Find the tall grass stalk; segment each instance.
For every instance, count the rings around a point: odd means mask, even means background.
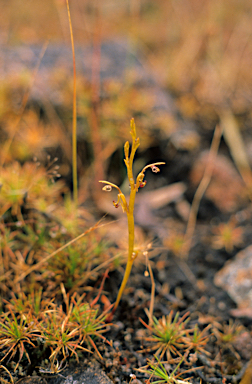
[[[77,208],[78,202],[78,192],[77,169],[77,123],[76,100],[76,66],[75,53],[73,33],[72,26],[69,4],[68,0],[66,0],[69,24],[71,41],[73,61],[73,110],[72,133],[72,175],[73,185],[73,199],[76,206]]]

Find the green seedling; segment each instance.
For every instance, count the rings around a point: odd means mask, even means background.
[[[240,358],[239,354],[235,351],[235,346],[241,335],[241,334],[244,330],[243,326],[237,322],[235,322],[231,318],[228,323],[222,325],[216,322],[214,325],[213,329],[213,333],[215,336],[217,340],[217,344],[221,346],[222,349],[226,349],[232,352],[235,357],[239,360],[240,360]]]
[[[46,348],[48,346],[51,352],[49,359],[51,363],[54,365],[58,358],[58,356],[63,357],[63,362],[70,356],[75,356],[77,362],[80,361],[76,350],[80,350],[90,352],[89,350],[81,346],[81,336],[78,325],[74,324],[69,320],[72,312],[72,305],[67,314],[63,311],[62,307],[59,307],[54,310],[50,311],[45,311],[42,315],[42,321],[39,322],[39,324],[41,335],[41,339],[44,340]]]
[[[6,308],[11,313],[17,313],[23,319],[29,320],[35,324],[36,320],[41,320],[41,316],[44,312],[51,311],[55,308],[55,303],[54,305],[53,300],[46,299],[43,295],[43,290],[41,286],[38,290],[32,290],[30,294],[25,294],[23,291],[16,294],[16,296],[12,291],[12,298],[9,302],[4,300]]]
[[[120,301],[123,292],[128,281],[133,264],[138,255],[138,251],[134,249],[134,213],[135,197],[138,190],[146,185],[146,181],[144,179],[146,170],[149,168],[155,173],[157,173],[161,170],[156,166],[159,165],[166,164],[163,162],[159,162],[150,164],[144,167],[137,177],[135,182],[133,174],[133,163],[135,155],[137,149],[140,145],[140,140],[137,136],[135,123],[133,118],[131,119],[130,128],[131,128],[130,133],[132,138],[132,142],[131,153],[130,148],[129,141],[126,142],[124,146],[124,151],[125,157],[124,161],[126,166],[127,172],[130,188],[130,193],[129,202],[127,202],[125,196],[117,185],[107,181],[99,181],[102,183],[106,184],[103,188],[104,191],[110,192],[113,188],[117,189],[118,193],[118,197],[117,201],[113,201],[114,208],[117,208],[121,205],[123,212],[127,213],[128,225],[128,256],[127,263],[122,283],[121,284],[113,310],[113,314],[114,313]]]
[[[226,223],[221,223],[213,229],[214,236],[213,239],[212,243],[214,248],[219,249],[225,248],[226,252],[231,253],[234,249],[234,247],[238,247],[242,245],[243,244],[243,240],[244,230],[242,227],[238,226],[234,217],[230,217],[232,218]]]
[[[150,347],[141,352],[156,350],[156,356],[160,356],[161,360],[166,353],[167,360],[171,362],[172,356],[178,356],[182,357],[180,350],[188,348],[187,341],[187,337],[191,329],[186,329],[186,325],[189,320],[189,312],[185,313],[180,319],[178,311],[173,318],[173,311],[171,311],[167,317],[163,316],[159,319],[153,316],[152,323],[151,325],[146,324],[142,319],[140,319],[141,323],[151,332],[151,336],[145,338],[145,341],[152,343]]]
[[[108,330],[108,326],[105,322],[105,314],[98,315],[98,308],[93,308],[87,303],[82,303],[79,301],[73,301],[74,305],[75,304],[70,318],[71,322],[77,326],[79,330],[81,338],[81,343],[85,343],[89,350],[93,347],[97,354],[102,360],[102,356],[101,356],[95,343],[95,339],[100,339],[104,341],[109,343],[106,339],[102,334]]]
[[[15,369],[17,368],[23,356],[25,355],[30,364],[31,363],[27,348],[28,345],[35,348],[34,342],[39,336],[39,332],[36,328],[33,322],[27,319],[23,318],[19,318],[10,310],[10,317],[4,314],[0,320],[0,350],[3,352],[4,356],[0,361],[1,362],[8,357],[9,362],[16,354],[19,350],[19,359]]]
[[[169,374],[163,364],[156,355],[155,357],[157,363],[153,362],[152,360],[148,360],[148,366],[139,369],[137,370],[141,372],[149,375],[150,377],[146,382],[146,384],[162,384],[160,383],[167,384],[191,384],[186,380],[177,379],[182,375],[182,374],[191,371],[190,369],[182,373],[176,373],[183,361],[185,357],[186,356],[183,356],[173,371]],[[153,378],[159,379],[151,382],[150,380]]]
[[[207,334],[208,330],[211,328],[211,324],[210,324],[201,331],[198,326],[197,324],[196,324],[190,335],[187,339],[186,344],[187,342],[187,348],[194,351],[198,353],[209,355],[211,354],[205,349],[205,348],[209,340],[209,336]]]

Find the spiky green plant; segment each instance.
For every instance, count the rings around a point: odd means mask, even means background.
[[[35,348],[34,341],[40,336],[39,332],[34,323],[31,319],[20,317],[20,318],[14,313],[10,310],[10,316],[4,313],[0,321],[0,348],[4,354],[4,357],[0,361],[1,362],[7,358],[11,360],[16,354],[19,350],[19,359],[15,369],[17,368],[21,360],[24,355],[26,356],[28,361],[31,363],[27,347],[29,345]]]
[[[140,140],[137,136],[135,123],[133,118],[131,119],[130,128],[131,128],[130,132],[132,140],[131,152],[130,149],[129,141],[126,142],[124,146],[124,151],[125,157],[124,161],[126,166],[127,172],[130,188],[130,193],[129,202],[127,202],[125,196],[122,192],[120,188],[116,185],[110,182],[103,180],[99,182],[106,184],[102,190],[110,192],[114,188],[118,190],[118,197],[117,201],[113,201],[114,207],[117,208],[121,205],[123,212],[127,213],[128,225],[128,258],[123,280],[121,284],[113,310],[113,313],[118,306],[123,292],[127,283],[134,261],[138,255],[138,251],[134,247],[134,211],[136,192],[137,194],[138,190],[146,185],[146,181],[144,179],[146,170],[149,168],[155,173],[157,173],[161,170],[156,166],[159,165],[166,164],[163,162],[159,162],[150,164],[144,167],[140,173],[137,176],[135,181],[133,173],[133,163],[136,151],[140,145]]]
[[[173,318],[173,311],[171,311],[168,316],[163,316],[159,319],[153,316],[152,322],[150,325],[146,324],[141,318],[140,320],[145,327],[151,332],[151,336],[145,338],[145,342],[146,341],[151,343],[150,347],[146,350],[151,351],[156,350],[156,355],[162,358],[166,353],[167,361],[171,360],[171,356],[182,356],[180,350],[187,348],[187,336],[191,330],[186,329],[186,325],[189,320],[189,312],[185,313],[180,319],[178,311]]]
[[[45,341],[46,346],[47,346],[51,349],[50,361],[54,363],[57,361],[57,357],[62,355],[64,360],[69,356],[74,355],[77,361],[79,361],[77,349],[90,352],[89,350],[81,346],[81,335],[79,331],[79,327],[73,327],[72,323],[69,321],[70,313],[67,315],[63,313],[60,309],[53,311],[49,311],[43,314],[44,319],[41,325],[41,333],[42,337]]]
[[[147,366],[137,370],[139,370],[139,371],[149,375],[150,376],[148,380],[147,379],[146,384],[162,384],[160,383],[167,384],[191,384],[187,381],[185,381],[177,378],[181,376],[181,373],[176,374],[177,371],[182,363],[185,357],[181,358],[181,359],[175,368],[171,373],[168,373],[164,365],[159,359],[156,355],[155,358],[158,362],[153,362],[153,360],[149,360],[147,361],[148,365]],[[157,378],[158,380],[153,381],[149,381],[153,379],[151,378]],[[186,372],[190,371],[191,370],[187,370]]]
[[[86,303],[81,302],[81,299],[77,300],[77,301],[73,300],[74,305],[72,313],[70,319],[79,329],[81,337],[81,343],[85,343],[88,348],[93,347],[99,357],[102,358],[94,341],[94,338],[102,339],[103,341],[107,341],[105,337],[101,334],[108,330],[108,324],[105,323],[105,319],[106,317],[103,313],[99,315],[98,312],[98,308],[95,308]]]
[[[202,330],[199,329],[198,325],[197,323],[189,336],[186,341],[188,349],[194,351],[198,353],[209,355],[210,354],[205,348],[209,340],[209,336],[207,333],[209,329],[210,329],[212,325],[210,324],[207,326]]]

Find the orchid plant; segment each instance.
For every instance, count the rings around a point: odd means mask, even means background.
[[[166,163],[160,162],[150,164],[144,167],[134,181],[133,170],[133,163],[136,151],[140,145],[140,140],[137,136],[135,123],[132,117],[130,124],[132,141],[131,152],[129,141],[125,142],[124,149],[125,158],[124,160],[127,170],[130,188],[130,195],[128,203],[121,190],[118,186],[110,182],[102,180],[100,182],[104,184],[103,190],[109,192],[114,188],[118,190],[118,196],[117,201],[112,201],[115,208],[121,206],[123,211],[127,214],[128,224],[128,256],[127,263],[124,275],[117,297],[113,310],[114,313],[117,308],[131,272],[132,266],[138,255],[138,251],[134,247],[134,210],[136,193],[138,192],[139,188],[143,188],[146,184],[146,180],[144,180],[146,170],[149,168],[155,173],[161,172],[158,166]]]

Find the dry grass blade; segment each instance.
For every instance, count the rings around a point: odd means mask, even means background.
[[[247,186],[250,199],[252,199],[251,191],[252,175],[248,157],[240,131],[236,120],[231,110],[226,110],[219,113],[220,117],[220,122],[223,130],[223,134],[226,141],[228,145],[233,159],[244,181]]]
[[[14,384],[14,381],[12,376],[8,369],[4,366],[2,365],[0,365],[0,368],[4,369],[8,374],[10,377],[11,383]],[[7,382],[6,383],[8,382],[4,380],[3,382]],[[3,380],[2,377],[1,380]]]
[[[208,161],[205,169],[203,177],[195,193],[190,212],[186,232],[184,238],[184,243],[181,250],[180,256],[182,259],[186,259],[190,250],[193,235],[195,228],[197,216],[199,208],[200,202],[211,180],[213,170],[214,166],[214,161],[217,155],[218,150],[222,133],[222,129],[218,124],[215,129],[213,138],[209,153]]]
[[[91,100],[90,117],[91,137],[94,155],[94,173],[95,175],[94,182],[97,183],[97,181],[104,179],[104,161],[103,144],[101,139],[100,124],[100,116],[99,116],[101,87],[100,82],[101,58],[101,24],[102,20],[101,15],[101,4],[98,0],[94,2],[94,20],[93,43],[92,63],[91,82]],[[96,199],[96,189],[94,189],[94,196]]]

